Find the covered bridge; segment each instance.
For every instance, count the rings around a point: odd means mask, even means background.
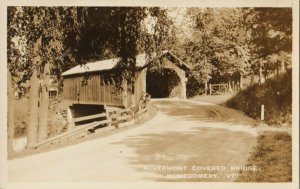
[[[168,51],[163,51],[162,55],[156,57],[151,59],[146,58],[146,54],[141,54],[136,56],[136,62],[137,70],[133,83],[128,82],[114,73],[114,68],[120,60],[118,58],[99,61],[83,65],[79,65],[66,71],[62,74],[63,78],[63,94],[64,104],[66,107],[70,107],[78,105],[89,105],[114,106],[127,108],[137,106],[140,100],[145,93],[149,93],[152,98],[158,98],[173,97],[186,98],[186,71],[190,70],[189,66],[182,61],[177,57]],[[152,62],[159,61],[163,63],[163,72],[151,72],[149,68]],[[88,112],[88,107],[84,109]]]

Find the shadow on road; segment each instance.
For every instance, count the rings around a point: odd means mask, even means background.
[[[123,144],[135,150],[137,156],[127,157],[131,164],[133,164],[137,171],[150,173],[154,176],[144,179],[167,182],[173,181],[180,182],[196,182],[200,181],[211,182],[216,182],[220,181],[224,182],[233,181],[237,178],[227,178],[227,174],[238,174],[237,170],[231,171],[229,166],[243,166],[247,160],[249,154],[256,143],[256,137],[248,132],[241,130],[232,130],[225,128],[237,125],[241,128],[245,125],[248,127],[255,121],[246,118],[239,113],[229,109],[212,105],[200,105],[192,103],[176,101],[160,101],[152,103],[161,111],[171,117],[173,116],[182,118],[186,121],[195,121],[196,125],[184,131],[164,131],[160,133],[155,133],[143,134],[132,136],[113,144]],[[205,166],[225,166],[226,170],[213,171],[203,170],[194,170],[193,168]],[[198,175],[198,178],[178,178],[175,174],[189,174]],[[204,178],[203,174],[208,174],[210,175],[217,174],[217,178]],[[215,124],[219,127],[214,128]],[[166,125],[160,125],[163,127]]]
[[[114,144],[124,144],[131,148],[135,149],[138,156],[130,157],[129,160],[139,172],[149,172],[155,175],[154,178],[146,178],[144,179],[166,182],[174,181],[179,182],[196,182],[200,181],[213,182],[223,181],[221,182],[232,181],[232,179],[226,178],[226,174],[233,173],[237,173],[229,170],[229,166],[242,166],[255,143],[255,138],[252,136],[244,132],[230,132],[225,129],[199,128],[195,128],[189,132],[166,132],[158,134],[146,134],[127,138],[127,139]],[[174,175],[170,177],[170,174],[217,174],[218,178],[174,178]],[[210,166],[224,166],[228,169],[224,171],[213,171],[193,170],[193,167]],[[173,168],[176,170],[163,170],[165,165]],[[177,170],[183,167],[181,166],[187,166],[185,170]]]

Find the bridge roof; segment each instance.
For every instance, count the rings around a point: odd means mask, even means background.
[[[65,76],[74,75],[92,72],[97,72],[110,70],[114,68],[118,63],[121,59],[119,58],[112,58],[114,59],[110,59],[93,62],[81,65],[78,65],[62,73],[62,76]],[[169,51],[163,51],[162,55],[158,57],[156,57],[154,53],[152,56],[154,58],[150,59],[146,54],[140,54],[136,56],[136,67],[139,68],[145,68],[151,62],[159,58],[164,57],[166,57],[173,60],[170,60],[180,68],[184,70],[188,70],[191,69],[190,66],[185,63]]]

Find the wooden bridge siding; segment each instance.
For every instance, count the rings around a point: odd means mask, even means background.
[[[68,77],[64,78],[64,89],[63,94],[64,100],[67,105],[70,105],[74,103],[77,104],[93,104],[112,105],[121,106],[122,104],[122,99],[120,98],[116,98],[115,96],[118,92],[116,88],[113,84],[102,84],[100,75],[94,74],[87,81],[87,85],[82,86],[83,76],[78,76]]]

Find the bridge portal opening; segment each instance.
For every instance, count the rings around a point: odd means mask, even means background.
[[[150,94],[152,99],[153,98],[164,98],[179,97],[179,99],[182,95],[182,87],[180,78],[174,70],[166,68],[165,68],[160,71],[147,71],[146,80],[146,92]]]

